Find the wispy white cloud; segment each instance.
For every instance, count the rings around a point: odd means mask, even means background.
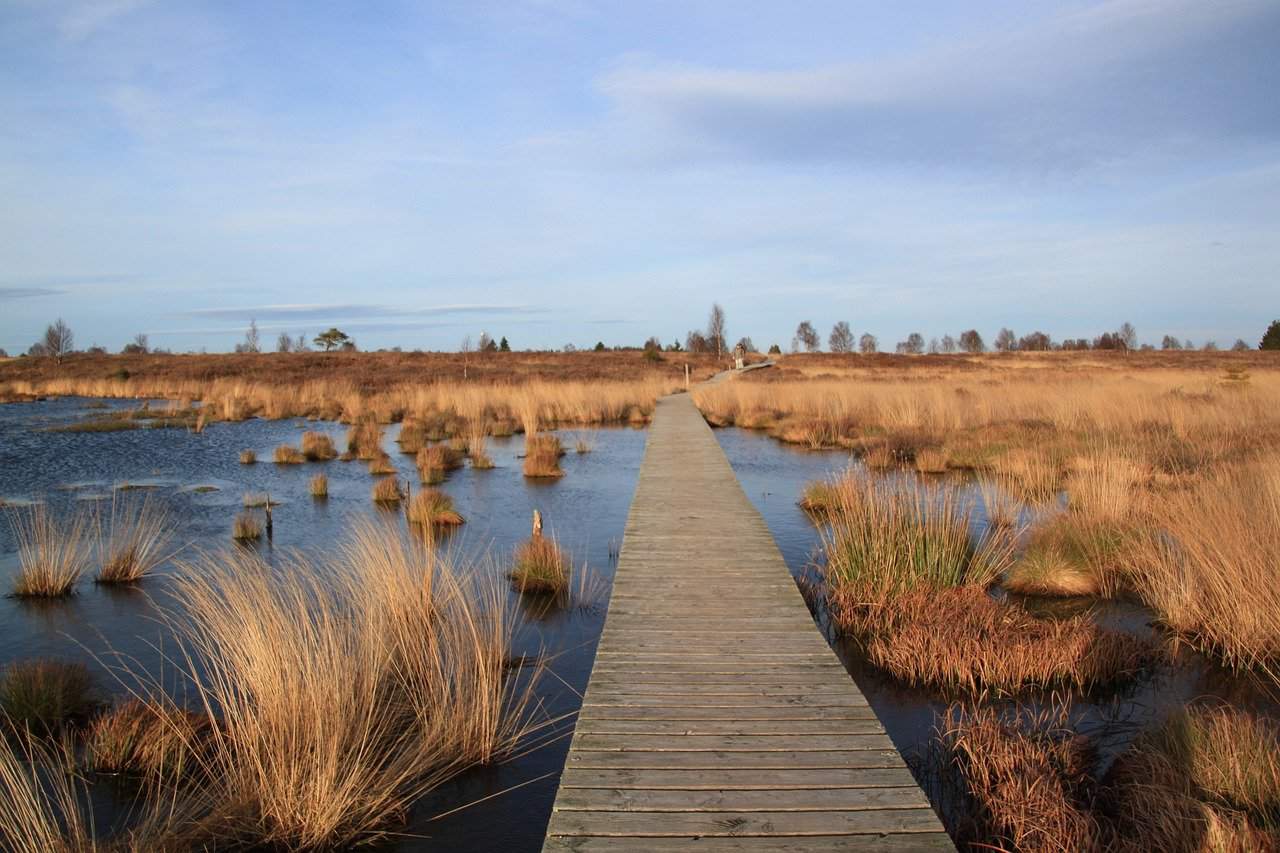
[[[83,41],[109,25],[154,2],[154,0],[76,0],[64,10],[58,21],[59,32],[64,38],[73,43]]]

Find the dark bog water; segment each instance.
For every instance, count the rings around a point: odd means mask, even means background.
[[[762,433],[735,429],[717,429],[716,435],[746,493],[764,517],[794,577],[802,579],[811,577],[814,558],[820,556],[821,541],[819,531],[797,504],[806,483],[840,473],[853,463],[847,451],[807,451],[784,445]],[[1195,699],[1213,699],[1274,714],[1277,706],[1254,682],[1233,676],[1194,653],[1181,652],[1172,666],[1163,667],[1118,694],[1105,697],[1069,697],[1080,730],[1106,733],[1102,745],[1103,766],[1140,730]],[[920,760],[933,737],[935,725],[950,703],[946,698],[925,690],[905,687],[865,664],[854,647],[833,637],[819,608],[817,620],[897,746],[911,762]],[[1102,625],[1153,636],[1152,613],[1137,605],[1121,601],[1018,599],[1033,612],[1049,618],[1087,612]],[[1051,696],[1020,696],[1020,704],[1036,706],[1049,702]],[[975,488],[967,499],[977,501],[976,527],[984,525]],[[915,474],[893,475],[909,479]]]
[[[403,525],[403,515],[377,510],[369,495],[374,481],[364,462],[240,465],[239,451],[252,448],[265,461],[279,443],[298,445],[303,430],[326,431],[342,449],[345,426],[322,422],[253,420],[237,423],[213,423],[200,435],[181,429],[141,429],[112,432],[57,432],[46,428],[104,414],[102,409],[136,408],[137,403],[64,399],[0,406],[0,498],[12,503],[41,499],[59,513],[88,501],[106,501],[124,485],[146,488],[173,512],[176,540],[186,546],[186,553],[232,547],[229,530],[246,492],[269,492],[275,502],[273,541],[255,546],[270,561],[292,548],[323,554],[343,539],[356,517],[373,517]],[[524,617],[514,654],[549,656],[551,673],[543,678],[537,695],[550,719],[578,709],[602,625],[613,566],[611,555],[620,544],[646,434],[629,428],[562,433],[568,453],[561,462],[566,476],[556,481],[526,481],[520,470],[521,437],[489,440],[494,470],[456,470],[442,486],[468,522],[449,538],[448,545],[461,560],[477,560],[494,572],[504,572],[514,545],[528,537],[533,509],[541,510],[548,531],[597,577],[595,606],[563,608],[527,603],[511,593]],[[87,577],[72,598],[44,603],[0,597],[0,665],[39,656],[84,661],[96,672],[104,694],[125,689],[111,671],[117,654],[154,678],[174,669],[162,659],[174,650],[173,640],[158,619],[161,610],[180,614],[180,605],[166,595],[167,566],[131,590],[97,586]],[[467,773],[421,802],[405,838],[391,847],[404,850],[539,850],[568,743],[568,723],[560,724],[567,736],[508,763]],[[0,525],[0,588],[7,590],[16,567],[16,546],[8,524]],[[412,458],[399,452],[395,426],[386,432],[385,447],[403,478],[418,482]],[[321,470],[329,477],[329,498],[317,501],[308,495],[308,480]],[[427,818],[514,788],[438,821]],[[583,455],[571,450],[581,434],[594,448]]]

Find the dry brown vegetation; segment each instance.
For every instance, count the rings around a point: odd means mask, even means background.
[[[521,409],[535,406],[545,427],[617,423],[644,424],[657,397],[684,387],[684,364],[690,364],[694,380],[705,378],[717,370],[712,356],[680,353],[657,363],[646,361],[639,352],[599,353],[504,353],[469,356],[464,379],[462,355],[433,353],[322,353],[177,356],[73,356],[59,367],[46,359],[15,359],[0,364],[0,401],[54,395],[201,400],[201,415],[208,419],[241,420],[255,415],[269,418],[316,417],[354,423],[366,417],[382,424],[414,419],[424,424],[423,433],[447,437],[462,434],[479,423],[488,435],[509,435]],[[416,452],[411,431],[406,452]]]
[[[79,509],[65,518],[57,518],[43,503],[28,507],[9,510],[9,519],[18,547],[19,570],[14,580],[12,594],[19,597],[60,597],[73,593],[79,580],[88,569],[93,553],[92,535],[95,524],[91,513]]]
[[[398,504],[404,498],[398,478],[394,477],[384,477],[375,482],[372,492],[372,498],[375,503],[386,504]]]
[[[232,534],[233,539],[241,541],[248,541],[260,539],[263,531],[262,524],[254,513],[247,512],[240,512],[234,520]]]
[[[95,705],[93,679],[84,664],[53,660],[32,660],[13,663],[0,672],[0,724],[7,732],[26,731],[39,735],[54,733],[70,722],[85,718]]]
[[[336,458],[338,454],[332,439],[328,434],[314,431],[308,431],[303,433],[301,441],[303,455],[310,461],[324,461]]]
[[[556,478],[564,475],[560,465],[560,458],[565,454],[558,437],[550,434],[535,434],[526,433],[525,456],[523,467],[524,476],[535,478]]]
[[[1275,723],[1242,711],[1196,708],[1178,713],[1131,744],[1101,781],[1094,777],[1097,760],[1091,740],[1076,733],[1064,710],[1002,714],[994,709],[953,708],[940,732],[944,785],[959,788],[964,801],[954,812],[961,820],[955,831],[962,839],[1030,853],[1076,853],[1080,851],[1170,851],[1174,853],[1240,853],[1275,849],[1280,842],[1280,746]]]
[[[246,449],[240,452],[239,461],[242,464],[249,465],[257,463],[257,455],[255,451]]]
[[[1015,528],[1024,506],[1037,517],[1004,581],[1009,589],[1035,595],[1128,595],[1140,598],[1182,639],[1230,666],[1275,673],[1280,647],[1280,605],[1274,581],[1280,553],[1276,450],[1280,443],[1280,361],[1268,353],[1023,354],[979,357],[785,357],[780,369],[757,372],[692,392],[710,422],[765,429],[780,439],[815,447],[845,447],[860,457],[867,469],[906,467],[933,472],[943,468],[977,472],[987,516],[996,528]],[[817,490],[805,502],[818,511],[823,497]],[[1065,497],[1065,512],[1054,508]]]
[[[300,464],[307,460],[301,450],[289,445],[280,445],[275,448],[273,455],[273,461],[278,464]]]
[[[269,569],[249,551],[208,558],[179,576],[180,594],[189,604],[191,622],[182,632],[207,673],[198,688],[206,717],[218,710],[219,725],[209,730],[198,793],[222,819],[209,824],[243,842],[313,849],[367,843],[401,822],[414,799],[467,767],[499,759],[528,731],[530,678],[509,683],[504,668],[512,625],[499,588],[466,570],[444,563],[430,547],[366,523],[323,571],[298,559],[284,569]]]
[[[464,523],[463,517],[455,510],[452,498],[447,494],[435,488],[424,488],[414,495],[407,510],[408,519],[412,522],[430,527],[441,526],[456,526]]]
[[[534,594],[563,594],[568,590],[571,572],[571,566],[568,556],[553,537],[540,535],[533,536],[515,549],[514,566],[509,575],[517,591]]]
[[[149,496],[140,501],[129,498],[120,498],[118,494],[113,497],[110,513],[106,520],[106,529],[99,533],[101,564],[96,580],[100,583],[134,583],[149,574],[174,554],[169,545],[173,521],[168,511]]]
[[[823,507],[828,597],[837,627],[857,640],[870,662],[906,683],[971,694],[987,691],[1006,693],[1060,686],[1085,690],[1125,683],[1161,659],[1158,650],[1148,641],[1097,627],[1087,615],[1057,620],[1035,618],[1015,603],[994,600],[986,591],[1011,566],[1016,539],[1010,528],[992,528],[975,544],[970,533],[972,508],[964,508],[954,487],[943,485],[906,485],[850,473],[808,493],[810,502]]]
[[[313,476],[309,482],[309,492],[312,497],[321,498],[328,497],[328,480],[325,474],[321,473]]]

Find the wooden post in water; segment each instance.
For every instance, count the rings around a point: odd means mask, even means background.
[[[270,542],[273,538],[273,522],[272,507],[269,492],[266,495],[265,509],[266,527],[267,537]]]
[[[536,509],[533,510],[532,533],[532,537],[536,539],[541,536],[543,527],[542,518],[540,511]]]

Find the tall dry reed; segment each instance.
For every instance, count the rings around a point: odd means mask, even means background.
[[[13,585],[12,594],[21,597],[59,597],[72,594],[78,581],[88,569],[92,556],[92,534],[94,523],[90,512],[78,509],[65,518],[56,518],[44,503],[10,510],[9,520],[18,546],[19,570]]]
[[[173,519],[165,506],[148,496],[141,501],[128,498],[120,499],[117,493],[113,498],[106,529],[100,533],[101,564],[96,580],[100,583],[131,583],[141,580],[176,553],[170,546]]]
[[[513,625],[501,590],[483,575],[445,563],[431,547],[365,521],[323,570],[295,555],[284,568],[270,569],[253,553],[231,553],[206,558],[179,574],[176,586],[190,613],[180,625],[207,715],[218,719],[206,746],[205,800],[222,810],[221,831],[245,842],[306,849],[343,847],[373,841],[401,823],[412,801],[468,767],[502,758],[530,729],[530,691],[537,673],[524,673],[519,681],[508,679],[504,666]]]

